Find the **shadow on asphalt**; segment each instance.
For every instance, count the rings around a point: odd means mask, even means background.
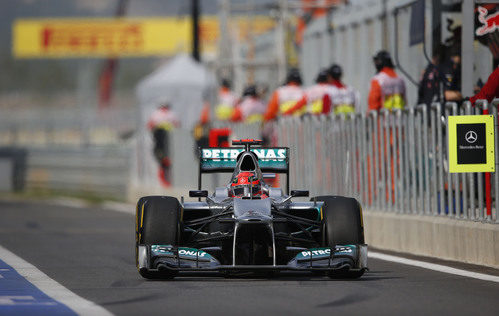
[[[332,279],[326,276],[309,274],[287,273],[280,273],[279,275],[270,277],[251,274],[238,275],[225,277],[216,273],[206,274],[208,273],[184,273],[176,277],[172,280],[165,279],[149,280],[142,279],[145,282],[225,282],[239,282],[256,281],[254,282],[263,281],[301,281],[314,282],[321,281],[319,282],[329,281],[333,282],[337,281],[360,282],[365,282],[386,280],[395,279],[401,279],[397,276],[378,275],[383,274],[391,273],[391,271],[373,271],[367,273],[359,279],[354,279],[338,278]]]
[[[133,303],[138,302],[143,302],[153,300],[154,300],[164,297],[161,295],[157,294],[154,294],[150,295],[144,295],[142,296],[129,299],[120,300],[100,303],[100,305],[105,306],[109,306],[116,305]]]
[[[325,303],[315,306],[319,308],[323,308],[338,307],[352,304],[356,304],[361,302],[366,301],[372,298],[371,296],[364,295],[360,293],[356,293],[355,295],[347,295],[344,297]]]

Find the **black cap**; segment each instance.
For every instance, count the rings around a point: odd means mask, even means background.
[[[248,86],[244,89],[243,96],[251,96],[255,97],[257,96],[256,87],[255,85],[251,85],[249,86]]]
[[[326,83],[328,80],[328,71],[326,69],[322,69],[318,74],[316,79],[316,83]]]
[[[338,64],[334,64],[330,66],[329,70],[329,74],[332,78],[336,80],[340,80],[340,79],[342,75],[342,68]]]
[[[300,73],[298,69],[294,68],[292,68],[288,73],[286,81],[287,84],[291,82],[297,83],[297,84],[301,85],[302,83],[302,81]]]
[[[394,67],[391,56],[387,51],[383,50],[377,52],[377,54],[373,56],[373,60],[377,70],[380,71],[382,68],[387,67],[393,68]]]
[[[221,86],[228,88],[231,88],[231,82],[226,78],[225,78],[221,80]]]

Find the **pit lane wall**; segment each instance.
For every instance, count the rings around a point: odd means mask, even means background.
[[[11,101],[3,95],[2,100],[8,107],[2,108],[0,119],[0,195],[15,192],[26,192],[33,196],[58,195],[66,195],[84,198],[126,200],[129,187],[133,137],[137,114],[135,109],[125,102],[131,97],[117,96],[115,101],[120,103],[120,107],[110,107],[98,110],[89,103],[84,103],[79,107],[70,106],[76,102],[71,95],[56,96],[52,101],[58,104],[50,107],[43,103],[33,103],[34,96],[22,94]]]
[[[497,120],[497,102],[491,105],[484,103],[479,107],[472,108],[468,101],[459,109],[456,103],[436,104],[429,108],[425,105],[411,106],[403,110],[344,115],[294,117],[281,119],[276,125],[278,143],[291,149],[290,167],[292,189],[310,189],[311,196],[327,194],[351,196],[357,198],[363,206],[367,243],[377,248],[479,264],[499,268],[499,222],[497,209],[499,200],[499,172],[491,173],[491,208],[486,208],[484,173],[449,173],[446,124],[448,116],[478,114],[486,107]],[[496,161],[498,161],[498,141],[496,136]]]
[[[380,249],[438,258],[447,260],[463,262],[499,268],[499,225],[474,221],[470,222],[458,219],[405,214],[397,214],[371,210],[363,211],[366,242],[372,247]]]

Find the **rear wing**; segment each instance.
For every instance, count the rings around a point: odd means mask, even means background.
[[[236,159],[239,154],[244,151],[242,148],[227,147],[225,148],[202,148],[200,152],[200,169],[201,173],[214,173],[233,172],[237,163]],[[289,158],[288,156],[289,148],[285,147],[275,147],[271,148],[253,148],[249,149],[258,156],[258,163],[262,172],[287,173],[289,169]]]
[[[223,148],[200,148],[200,159],[198,183],[198,189],[201,189],[201,176],[205,173],[232,173],[237,165],[237,157],[244,149],[236,147],[227,147]],[[262,172],[286,174],[288,178],[287,181],[289,183],[289,147],[279,147],[263,148],[259,147],[257,148],[252,148],[249,150],[257,155],[259,166]]]

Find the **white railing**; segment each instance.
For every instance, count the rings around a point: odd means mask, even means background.
[[[275,124],[280,145],[291,147],[291,188],[308,188],[313,195],[324,194],[348,195],[357,198],[365,208],[389,212],[439,216],[498,223],[497,206],[499,199],[499,172],[491,173],[491,192],[485,192],[484,173],[448,173],[448,160],[446,118],[451,115],[481,114],[485,108],[497,119],[497,103],[488,106],[487,102],[480,102],[480,108],[472,108],[470,102],[465,102],[463,106],[459,109],[456,103],[447,103],[443,109],[441,104],[435,103],[429,109],[425,104],[393,112],[385,111],[362,114],[319,116],[307,116],[300,118],[283,118]],[[496,162],[498,158],[497,136],[495,142]],[[487,205],[487,195],[491,202]]]

